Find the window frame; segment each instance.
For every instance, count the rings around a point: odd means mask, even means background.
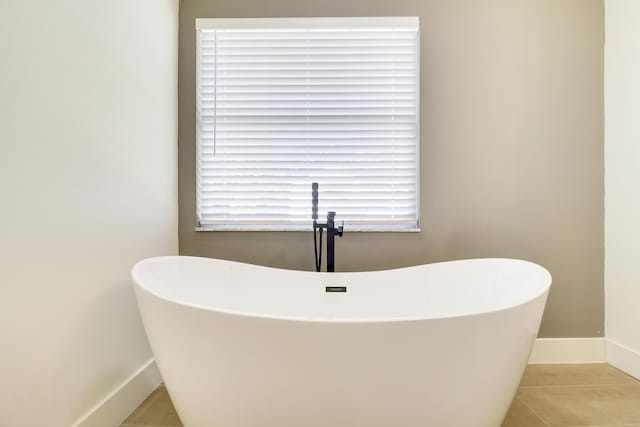
[[[348,27],[355,28],[386,27],[414,25],[417,29],[416,42],[416,152],[415,210],[416,216],[411,227],[404,227],[376,222],[370,226],[355,225],[347,223],[345,227],[348,232],[383,232],[414,233],[421,232],[421,199],[420,195],[421,169],[421,77],[420,69],[421,61],[421,37],[419,17],[411,16],[404,16],[386,17],[375,17],[270,18],[196,18],[196,129],[196,231],[312,231],[312,219],[310,214],[308,224],[288,224],[264,222],[260,224],[250,221],[246,222],[239,220],[226,224],[202,224],[198,214],[200,199],[198,189],[200,181],[200,107],[201,103],[199,86],[201,69],[200,58],[200,38],[197,33],[200,29],[245,29],[259,28],[264,29],[285,27],[289,29],[319,27]],[[311,211],[311,189],[309,189],[309,211]],[[322,188],[320,188],[320,198],[322,198]],[[324,218],[318,218],[322,222]]]

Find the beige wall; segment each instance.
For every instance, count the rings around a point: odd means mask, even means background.
[[[98,1],[76,0],[4,0],[0,2],[0,379],[0,427],[70,427],[152,358],[138,312],[128,271],[137,260],[154,255],[177,253],[177,76],[178,0],[120,0]]]
[[[468,257],[513,257],[531,260],[546,266],[555,277],[541,331],[541,337],[603,336],[603,0],[182,0],[180,12],[179,107],[180,206],[180,254],[209,256],[288,268],[313,270],[313,247],[310,233],[195,232],[195,41],[194,18],[199,17],[244,17],[420,15],[422,28],[421,207],[421,234],[347,234],[337,242],[337,268],[341,270],[372,270]]]

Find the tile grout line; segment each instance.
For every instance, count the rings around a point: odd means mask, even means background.
[[[640,386],[640,383],[634,382],[625,382],[623,383],[598,383],[582,384],[578,384],[548,385],[530,385],[526,386],[522,385],[518,387],[524,389],[533,388],[557,388],[580,387],[593,387],[604,386],[608,387],[613,386]]]
[[[550,427],[550,424],[535,411],[520,398],[521,397],[515,396],[514,400],[515,399],[517,400],[521,403],[535,415],[545,426],[546,427]]]
[[[124,424],[120,424],[119,427],[180,427],[176,425],[167,425],[147,424],[140,424],[122,423]]]

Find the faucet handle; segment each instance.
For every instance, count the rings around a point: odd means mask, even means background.
[[[337,232],[336,234],[340,237],[344,236],[343,235],[344,227],[344,220],[342,220],[342,224],[338,227],[337,228]]]
[[[319,189],[318,183],[314,182],[313,184],[312,182],[312,219],[317,221],[318,217],[318,187]]]

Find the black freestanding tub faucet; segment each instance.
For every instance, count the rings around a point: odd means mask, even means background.
[[[322,242],[323,230],[327,229],[327,234],[326,238],[327,242],[327,260],[326,262],[327,272],[335,272],[335,236],[343,237],[344,223],[340,226],[336,227],[335,222],[336,211],[328,211],[326,223],[318,223],[318,183],[312,183],[312,214],[313,224],[314,242],[315,264],[317,273],[321,271],[322,251]],[[317,234],[318,230],[320,235],[318,241]]]

